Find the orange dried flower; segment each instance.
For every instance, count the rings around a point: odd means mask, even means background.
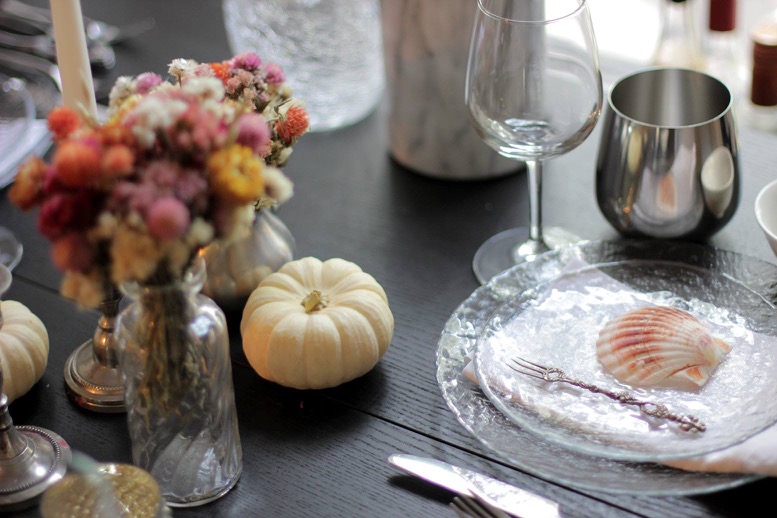
[[[114,122],[102,126],[99,130],[99,134],[101,142],[104,146],[121,145],[129,147],[133,147],[135,143],[135,139],[130,129],[120,124]]]
[[[55,240],[52,244],[50,254],[51,252],[52,261],[59,270],[64,271],[73,271],[86,272],[92,265],[94,257],[94,253],[86,237],[78,233],[73,232]]]
[[[226,82],[229,78],[229,62],[222,62],[220,63],[210,63],[210,69],[214,72],[215,76],[222,80],[222,82]]]
[[[53,161],[53,165],[55,169],[57,178],[65,185],[69,187],[78,187],[88,185],[100,177],[101,170],[100,157],[98,153],[94,148],[79,141],[66,141],[60,145],[55,154]]]
[[[284,118],[276,122],[276,131],[278,135],[286,145],[291,145],[294,141],[305,133],[309,126],[309,118],[305,109],[300,106],[292,106],[287,111]]]
[[[9,200],[23,210],[28,210],[40,202],[42,193],[46,170],[46,165],[40,157],[34,156],[21,165],[14,182],[9,191]]]
[[[122,176],[132,172],[134,161],[134,155],[131,149],[124,145],[119,144],[111,146],[105,151],[102,157],[102,167],[103,171],[112,176]]]
[[[67,137],[76,130],[81,127],[81,120],[78,114],[74,111],[64,106],[60,106],[53,109],[48,116],[48,127],[54,136],[54,140],[59,141]]]

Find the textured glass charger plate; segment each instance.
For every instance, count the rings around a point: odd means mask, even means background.
[[[476,346],[475,371],[481,387],[495,406],[522,428],[568,448],[593,455],[623,460],[653,461],[700,455],[741,442],[777,421],[777,320],[774,306],[739,281],[718,272],[673,261],[630,259],[613,263],[589,265],[576,259],[567,264],[563,273],[502,304],[486,325]],[[653,306],[666,306],[684,310],[708,325],[711,335],[733,347],[701,389],[692,384],[691,389],[637,388],[620,382],[598,362],[596,341],[604,324],[628,311]],[[568,376],[617,393],[627,392],[640,400],[666,405],[672,413],[695,416],[707,426],[704,432],[684,431],[673,421],[647,416],[634,406],[622,405],[605,396],[561,383],[550,383],[533,378],[513,368],[515,356],[563,370]],[[687,358],[676,353],[685,350],[685,336],[676,340],[660,338],[661,344],[646,366],[634,366],[638,373],[664,362],[670,372],[688,367]],[[623,342],[631,342],[636,336],[630,327]],[[701,364],[708,360],[690,349]],[[632,356],[621,361],[636,363]]]
[[[541,255],[534,262],[518,265],[499,275],[477,290],[456,309],[447,322],[439,340],[437,355],[437,377],[443,396],[461,424],[486,447],[513,466],[543,478],[576,487],[619,493],[672,495],[707,493],[737,486],[761,478],[754,475],[688,472],[652,462],[633,462],[586,454],[547,440],[515,424],[492,403],[477,385],[462,375],[462,371],[475,351],[478,339],[482,336],[492,315],[529,289],[535,288],[561,274],[572,261],[583,261],[589,264],[606,264],[637,260],[660,263],[671,262],[706,271],[709,276],[721,275],[732,280],[742,289],[762,295],[767,302],[777,301],[777,266],[748,256],[694,244],[648,240],[643,241],[591,242]]]

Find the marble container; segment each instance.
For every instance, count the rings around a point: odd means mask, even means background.
[[[465,79],[470,38],[477,4],[474,0],[382,0],[382,18],[387,87],[390,104],[390,149],[393,156],[400,164],[421,174],[444,179],[469,180],[492,178],[517,171],[523,165],[499,155],[483,143],[470,123],[464,96]]]

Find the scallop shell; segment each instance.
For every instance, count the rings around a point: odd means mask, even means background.
[[[597,340],[597,356],[603,367],[619,380],[632,386],[641,387],[655,386],[693,390],[704,385],[712,373],[731,348],[728,344],[710,334],[705,324],[687,312],[669,307],[652,306],[631,311],[610,320],[602,329]]]

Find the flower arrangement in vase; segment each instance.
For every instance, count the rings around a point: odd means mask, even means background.
[[[293,97],[291,88],[286,81],[283,69],[277,64],[264,62],[255,53],[245,52],[227,61],[206,63],[180,59],[173,62],[171,73],[182,81],[192,77],[213,76],[222,80],[227,97],[259,115],[253,136],[255,144],[267,166],[281,167],[286,164],[299,138],[309,129],[309,117],[303,102]],[[272,210],[292,196],[291,182],[280,182],[270,196],[259,199],[255,206],[257,210],[253,225],[231,240],[217,240],[200,251],[207,268],[207,278],[203,292],[215,300],[223,310],[241,311],[249,295],[265,277],[293,259],[295,252],[295,241],[290,231]],[[142,76],[134,83],[130,82],[121,97],[143,85]]]
[[[135,300],[120,314],[116,332],[121,345],[120,366],[126,381],[126,403],[134,462],[155,476],[168,503],[179,506],[199,505],[220,497],[236,483],[241,471],[241,455],[231,378],[228,339],[224,314],[210,299],[198,294],[204,282],[204,268],[198,252],[215,239],[229,240],[250,229],[257,200],[281,201],[291,195],[291,184],[279,170],[266,164],[265,158],[276,151],[268,141],[267,120],[245,102],[229,97],[227,84],[212,67],[196,66],[187,71],[179,59],[170,65],[173,84],[152,73],[118,80],[113,90],[108,121],[101,125],[65,107],[52,111],[48,122],[58,144],[50,165],[35,157],[22,166],[10,194],[12,201],[25,210],[39,205],[38,228],[50,240],[54,264],[65,272],[60,292],[85,307],[96,307],[115,285]],[[276,106],[280,130],[283,134],[283,101]]]

